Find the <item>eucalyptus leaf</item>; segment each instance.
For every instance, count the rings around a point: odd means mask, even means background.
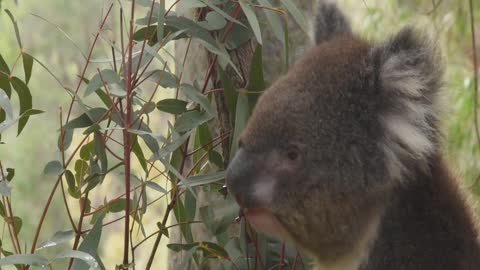
[[[47,267],[49,263],[49,261],[46,257],[34,254],[14,254],[16,255],[11,255],[0,259],[0,266],[12,265],[16,265],[20,264],[36,266],[43,267]]]
[[[107,111],[105,108],[97,107],[99,108],[94,108],[89,110],[85,113],[74,119],[73,119],[67,123],[63,128],[68,129],[83,128],[92,126],[95,123],[99,122],[101,118]]]
[[[145,73],[145,76],[151,81],[165,88],[175,88],[177,87],[177,83],[179,80],[175,75],[169,72],[162,70],[153,70],[155,71],[150,71]]]
[[[167,190],[162,187],[158,184],[152,181],[148,181],[144,184],[146,184],[146,186],[154,190],[164,194],[168,193]]]
[[[101,215],[96,221],[92,229],[84,238],[78,249],[80,251],[91,255],[99,265],[100,268],[103,269],[105,268],[102,263],[98,256],[98,248],[102,233],[102,228],[103,228],[102,224],[104,215]],[[76,257],[75,258],[72,270],[89,270],[93,261],[89,259],[84,261],[85,257],[80,258]]]
[[[94,257],[90,254],[89,253],[78,250],[66,250],[55,256],[54,259],[55,260],[66,258],[75,258],[77,263],[79,259],[87,264],[89,268],[86,269],[91,270],[97,270],[101,269],[101,268],[95,257]],[[80,269],[79,267],[75,268],[75,265],[73,269]]]
[[[199,25],[206,29],[210,31],[219,30],[225,27],[227,23],[227,22],[224,17],[220,15],[220,14],[214,11],[210,11],[207,15],[206,14],[205,21],[199,22]]]
[[[31,77],[33,66],[33,57],[30,55],[24,52],[22,54],[23,65],[24,67],[25,80],[26,84],[28,84]]]
[[[10,79],[12,85],[14,89],[17,93],[19,97],[20,103],[20,114],[24,113],[30,109],[32,109],[32,96],[28,87],[23,81],[16,77],[12,77],[11,81]],[[27,123],[29,118],[28,116],[20,118],[19,120],[17,136],[18,135],[20,134]]]
[[[249,23],[255,35],[256,39],[259,44],[262,44],[262,38],[261,31],[258,19],[253,9],[246,0],[239,0],[239,3],[246,16]]]
[[[48,162],[44,169],[44,174],[47,175],[51,175],[56,176],[60,175],[63,171],[63,167],[60,161],[56,160]]]
[[[226,171],[221,171],[223,172],[219,172],[207,175],[198,175],[187,178],[188,184],[192,187],[205,185],[217,182],[222,180],[226,178],[225,177]],[[183,187],[185,186],[181,183],[180,183],[179,187]]]
[[[11,95],[11,86],[9,78],[10,70],[2,55],[0,53],[0,89],[3,89],[10,98]]]
[[[235,126],[234,128],[232,140],[230,154],[230,159],[232,159],[238,147],[238,139],[241,133],[245,127],[250,114],[248,97],[245,93],[240,93],[238,96],[236,108],[235,121]]]
[[[283,14],[280,12],[276,12],[272,10],[273,6],[271,5],[269,0],[258,0],[258,1],[262,6],[266,7],[271,8],[271,9],[263,8],[263,11],[268,22],[276,39],[281,42],[285,44],[285,31],[283,28],[283,24],[280,17]]]
[[[8,119],[12,119],[14,118],[13,113],[13,109],[8,96],[6,92],[2,89],[0,89],[0,109],[2,109],[5,111],[7,118]]]
[[[308,34],[309,33],[306,19],[302,12],[296,6],[292,1],[293,0],[280,0],[281,2],[284,6],[289,12],[300,27],[304,33]]]
[[[214,116],[206,112],[201,112],[197,110],[192,110],[194,111],[189,111],[181,115],[177,120],[175,124],[175,128],[177,132],[185,132],[196,128],[202,124],[214,118]]]
[[[6,180],[7,179],[0,179],[0,195],[9,197],[11,194],[11,188]]]
[[[89,82],[85,91],[84,96],[84,97],[88,96],[94,92],[98,89],[104,86],[104,83],[108,85],[108,84],[119,83],[120,79],[117,73],[114,71],[110,69],[105,69],[101,71],[99,72],[101,73],[96,73],[93,77]],[[102,80],[103,77],[103,82]]]
[[[197,103],[210,115],[215,115],[215,112],[212,107],[208,98],[201,93],[201,92],[191,85],[187,84],[181,84],[180,89],[185,96],[190,100]]]
[[[54,234],[51,238],[43,242],[38,246],[36,250],[40,250],[46,248],[53,247],[71,240],[75,237],[75,232],[72,230],[69,230],[65,231],[59,231]]]
[[[181,114],[185,112],[188,103],[185,101],[177,99],[163,99],[156,104],[157,109],[161,111],[173,114]]]

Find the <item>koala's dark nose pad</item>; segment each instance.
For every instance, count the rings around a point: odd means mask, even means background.
[[[254,177],[254,170],[253,166],[254,162],[252,159],[244,149],[239,149],[230,163],[227,169],[226,178],[226,185],[230,194],[235,198],[237,202],[241,207],[245,207],[249,193],[249,189],[251,188],[251,183]]]

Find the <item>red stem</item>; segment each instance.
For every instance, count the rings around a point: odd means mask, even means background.
[[[285,242],[282,243],[282,244],[280,256],[279,261],[279,270],[283,270],[284,269],[284,265],[285,251]]]

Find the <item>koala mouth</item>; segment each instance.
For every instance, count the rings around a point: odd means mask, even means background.
[[[257,230],[261,232],[277,236],[285,239],[288,235],[284,227],[280,222],[278,218],[273,214],[271,210],[264,208],[243,208],[242,211],[243,215],[250,224]]]

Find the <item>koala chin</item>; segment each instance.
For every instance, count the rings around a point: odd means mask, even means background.
[[[241,207],[247,220],[258,230],[292,241],[314,257],[317,269],[368,270],[453,270],[480,270],[480,244],[474,217],[456,181],[442,158],[439,124],[443,69],[439,52],[433,42],[423,34],[408,26],[381,42],[369,42],[352,33],[349,21],[333,3],[320,1],[316,18],[315,45],[281,78],[262,94],[245,129],[239,139],[239,148],[227,170],[227,186]]]

